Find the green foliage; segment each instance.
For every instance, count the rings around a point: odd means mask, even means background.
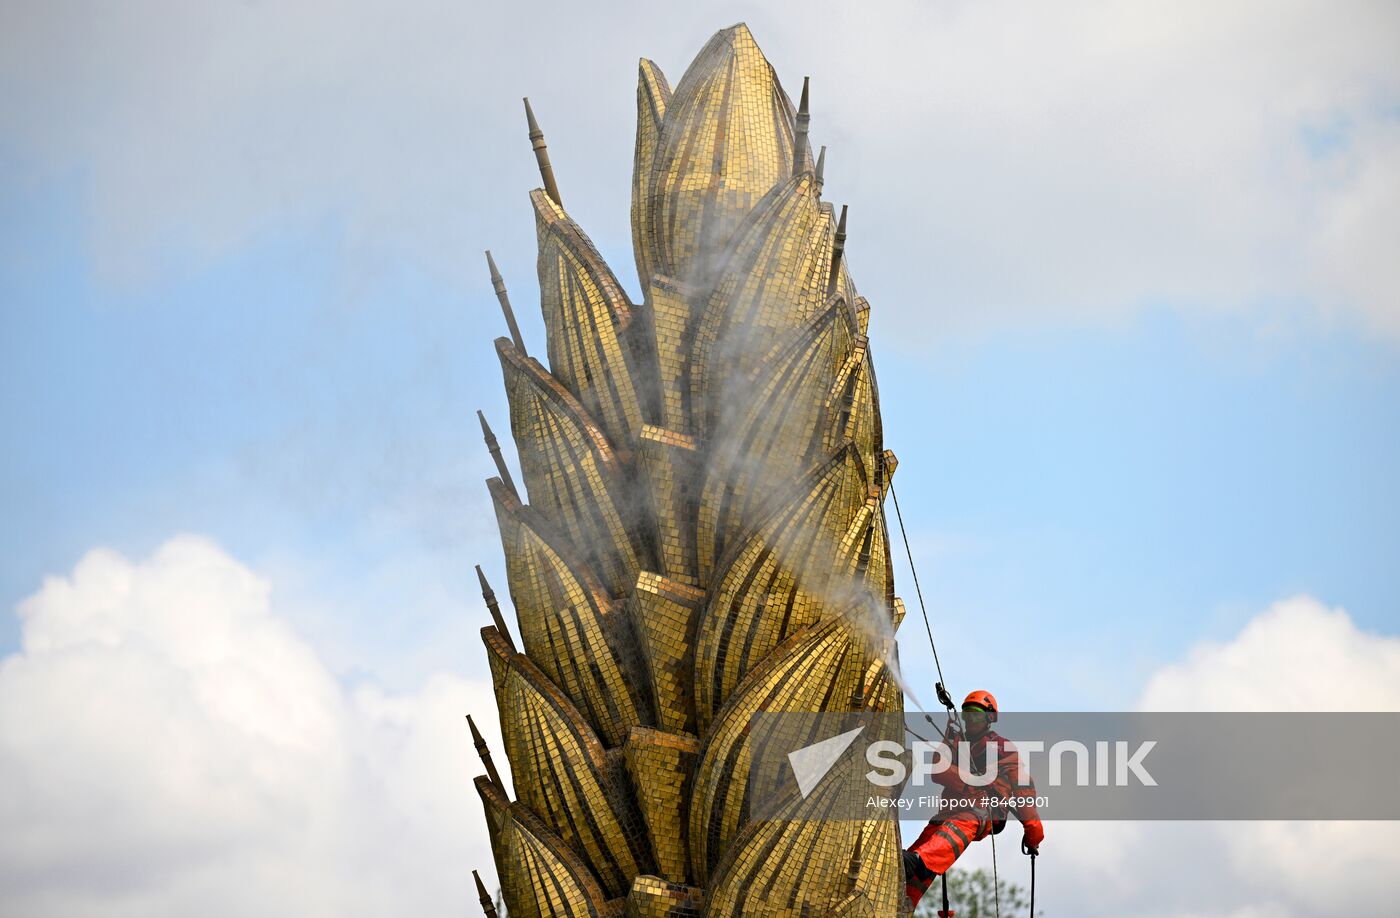
[[[992,874],[985,869],[967,870],[954,867],[948,874],[949,905],[958,918],[994,918],[997,914],[997,903]],[[1004,918],[1024,918],[1028,915],[1029,903],[1026,891],[1016,884],[1002,880],[1000,884],[1000,915]],[[935,916],[941,905],[941,879],[935,878],[914,914],[918,916]]]

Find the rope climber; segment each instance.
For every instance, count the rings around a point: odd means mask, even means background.
[[[942,786],[944,798],[960,802],[930,821],[911,847],[903,852],[906,900],[912,912],[935,878],[942,878],[942,907],[938,912],[939,918],[952,918],[945,873],[973,842],[993,837],[994,890],[999,915],[999,879],[995,873],[995,835],[1004,829],[1008,808],[1023,825],[1022,851],[1031,858],[1031,913],[1034,917],[1035,860],[1044,837],[1044,826],[1034,805],[1035,791],[1030,775],[1023,773],[1016,746],[990,728],[998,716],[998,702],[988,690],[974,690],[963,700],[960,719],[947,690],[899,503],[891,482],[890,491],[938,675],[935,693],[948,711],[948,727],[941,732],[950,751],[965,750],[968,760],[932,776]],[[996,774],[989,783],[975,786],[963,781],[961,774],[988,775],[987,751],[995,754]],[[1016,806],[1007,806],[1012,797],[1027,801]]]
[[[1016,747],[990,728],[997,716],[997,702],[990,693],[980,689],[969,694],[961,707],[966,734],[952,731],[946,737],[951,749],[964,749],[970,758],[959,768],[950,768],[932,776],[942,786],[944,797],[959,801],[946,812],[931,820],[911,847],[904,852],[906,892],[911,908],[917,905],[934,879],[943,875],[972,843],[1000,832],[1006,823],[1004,814],[1008,809],[1023,824],[1023,850],[1034,858],[1044,837],[1043,824],[1032,802],[1007,807],[1006,802],[1012,798],[1034,799],[1035,789],[1028,775],[1022,774]],[[995,766],[995,776],[985,787],[964,782],[964,773],[986,774]]]

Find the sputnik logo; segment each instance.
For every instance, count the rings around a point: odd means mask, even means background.
[[[804,799],[811,793],[864,729],[863,725],[856,728],[788,753],[788,758],[800,791]]]

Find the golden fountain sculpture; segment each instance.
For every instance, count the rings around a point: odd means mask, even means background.
[[[644,302],[633,304],[588,237],[564,209],[540,128],[526,102],[529,130],[545,187],[532,191],[548,368],[527,353],[494,260],[490,271],[512,335],[496,340],[525,491],[519,491],[483,418],[482,425],[500,474],[489,481],[520,635],[517,645],[483,576],[481,585],[496,624],[483,628],[515,801],[476,734],[488,774],[476,778],[509,916],[897,915],[902,899],[898,824],[892,812],[854,820],[811,819],[820,794],[796,803],[789,818],[749,819],[750,718],[755,712],[902,711],[903,695],[887,667],[903,605],[895,596],[883,502],[896,461],[883,447],[876,383],[867,338],[870,304],[857,293],[844,258],[846,214],[821,200],[824,159],[809,150],[807,83],[797,111],[745,25],[714,34],[673,90],[656,64],[641,59],[631,225]],[[496,911],[477,880],[488,916]]]

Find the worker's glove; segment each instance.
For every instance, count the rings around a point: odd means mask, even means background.
[[[1039,847],[1044,839],[1044,831],[1042,822],[1037,818],[1024,822],[1024,833],[1022,843],[1023,849],[1032,854],[1037,853]]]
[[[910,850],[904,850],[902,854],[904,874],[906,883],[916,881],[920,878],[920,868],[924,867],[922,861],[914,851]]]

